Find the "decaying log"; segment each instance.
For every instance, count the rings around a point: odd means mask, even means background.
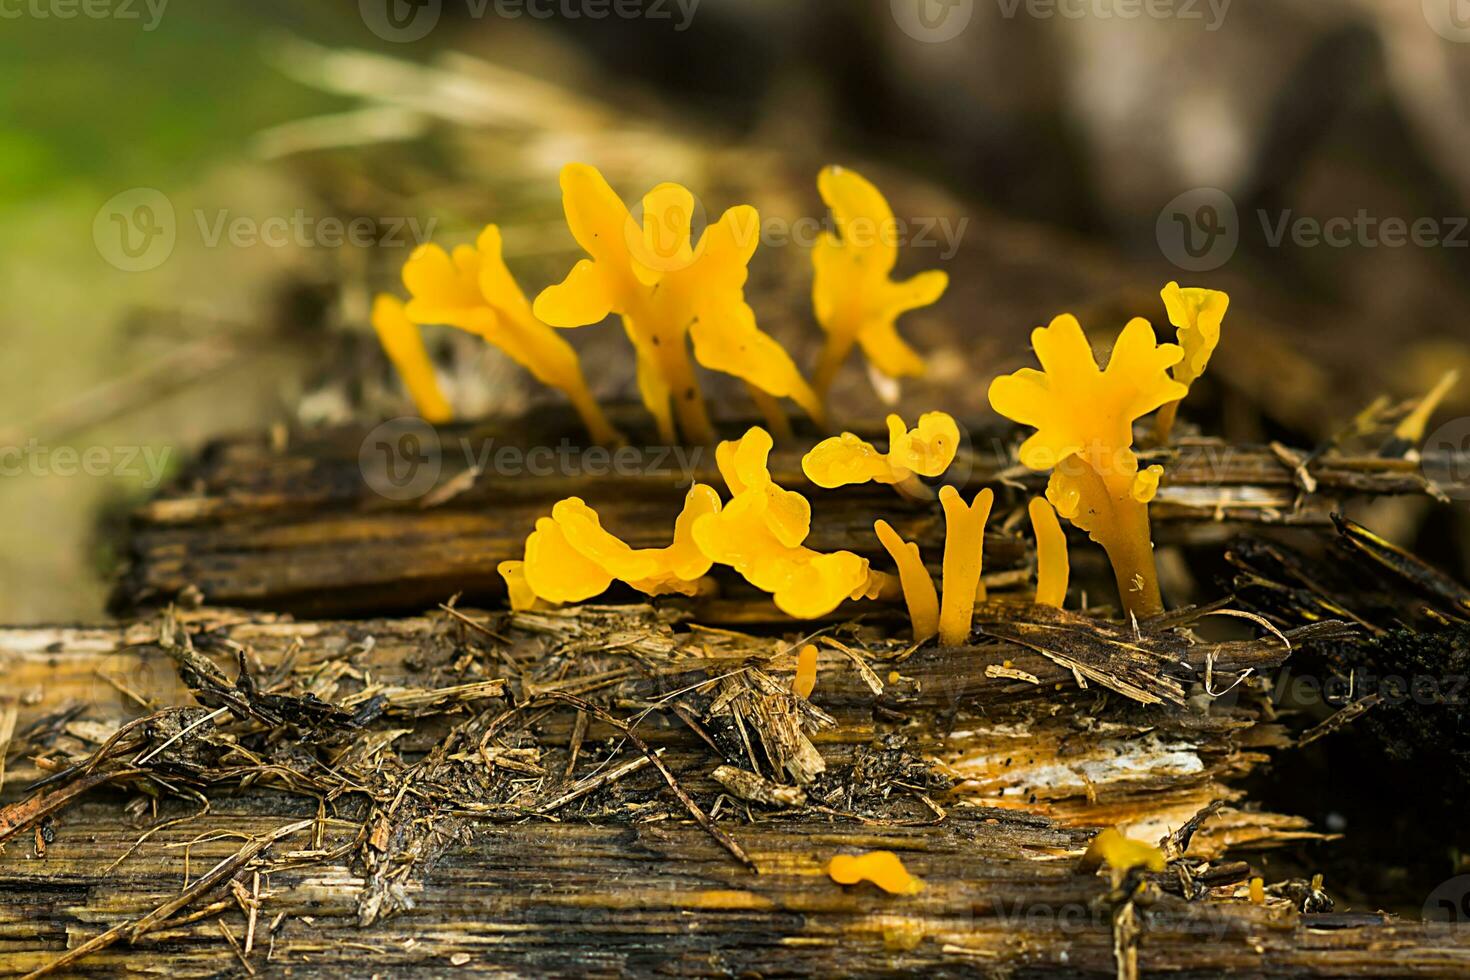
[[[173,611],[119,628],[0,629],[0,666],[18,703],[0,814],[9,831],[0,860],[0,965],[19,973],[62,964],[67,975],[150,968],[184,976],[235,970],[291,975],[396,974],[417,967],[574,974],[663,969],[694,974],[815,972],[857,976],[913,971],[1112,975],[1120,909],[1137,925],[1141,971],[1343,976],[1456,975],[1470,967],[1470,936],[1375,914],[1326,913],[1305,881],[1268,882],[1264,904],[1248,900],[1250,868],[1238,855],[1312,833],[1300,820],[1243,806],[1235,783],[1284,743],[1284,732],[1247,697],[1212,699],[1238,674],[1281,665],[1290,644],[1328,640],[1345,628],[1333,622],[1248,642],[1207,643],[1188,631],[1189,613],[1129,637],[1085,630],[1078,615],[999,601],[981,607],[975,646],[952,650],[893,642],[862,626],[820,631],[818,684],[810,702],[788,694],[796,640],[691,625],[675,607],[593,607],[527,615],[452,609],[414,618],[314,623],[221,610]],[[1080,872],[1077,862],[1096,827],[1117,823],[1138,839],[1171,838],[1175,863],[1116,892],[1106,876]],[[831,855],[878,848],[896,851],[925,888],[907,897],[833,883],[823,871]],[[750,869],[691,815],[691,802],[750,858]],[[34,800],[98,781],[42,815]]]
[[[419,610],[457,593],[485,603],[504,595],[495,564],[520,554],[526,533],[562,496],[581,495],[635,548],[666,544],[673,517],[691,478],[721,486],[710,450],[658,447],[650,434],[639,444],[637,411],[620,419],[636,441],[621,457],[605,449],[582,449],[583,434],[565,413],[543,412],[535,416],[429,430],[346,427],[301,437],[283,448],[261,438],[216,443],[176,484],[136,512],[127,570],[115,594],[119,610],[143,609],[195,588],[213,604],[338,616]],[[1231,524],[1330,527],[1329,514],[1347,495],[1436,493],[1421,464],[1407,459],[1322,455],[1299,468],[1308,455],[1270,447],[1244,448],[1196,438],[1145,457],[1168,471],[1153,510],[1160,544],[1206,536],[1218,544]],[[901,499],[889,488],[874,484],[832,492],[814,491],[801,471],[800,458],[814,437],[809,433],[797,444],[777,448],[770,465],[779,483],[813,498],[816,517],[808,544],[820,550],[848,549],[880,560],[883,556],[871,527],[881,515],[936,560],[944,528],[938,508]],[[946,478],[974,490],[983,485],[1039,493],[1045,478],[1017,466],[1012,454],[1022,435],[1015,428],[975,427]],[[1030,562],[1025,542],[995,520],[986,545],[986,569],[1002,585]],[[384,481],[386,465],[401,466],[402,485]],[[732,577],[721,584],[738,596],[743,587]],[[744,423],[729,423],[728,436],[743,431]],[[1025,501],[1015,493],[1001,507]]]

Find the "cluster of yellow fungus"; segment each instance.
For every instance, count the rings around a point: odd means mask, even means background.
[[[578,497],[564,499],[554,506],[551,517],[538,519],[536,529],[526,540],[523,561],[503,561],[498,568],[506,582],[513,609],[532,609],[538,600],[553,604],[584,601],[602,593],[617,579],[649,595],[672,593],[693,595],[713,562],[694,544],[693,529],[698,520],[720,510],[719,495],[710,487],[695,483],[686,496],[684,506],[675,523],[673,544],[663,549],[633,549],[602,527],[597,513]]]
[[[947,469],[956,456],[960,437],[958,423],[945,412],[930,412],[921,416],[915,428],[908,430],[899,415],[891,414],[887,417],[889,448],[885,454],[849,431],[822,441],[806,454],[802,463],[804,473],[817,486],[828,489],[871,482],[894,485],[909,495],[923,498],[931,496],[917,477],[937,477]]]
[[[843,885],[854,885],[864,881],[870,882],[889,894],[898,895],[913,895],[923,890],[923,882],[908,872],[899,857],[891,851],[878,850],[855,855],[840,854],[833,857],[828,864],[828,876],[836,883]]]
[[[374,310],[374,327],[421,413],[432,422],[448,421],[452,413],[439,390],[415,325],[449,325],[482,337],[533,374],[542,383],[559,390],[571,401],[595,442],[614,443],[622,440],[590,393],[574,350],[551,326],[539,320],[503,261],[500,231],[492,224],[484,229],[474,246],[460,245],[451,253],[432,243],[418,247],[402,269],[402,279],[412,299],[405,305],[386,295],[378,297]]]
[[[599,323],[610,314],[618,314],[636,351],[638,384],[643,401],[656,420],[661,437],[672,444],[676,426],[689,443],[714,443],[715,434],[689,358],[689,343],[700,365],[738,377],[769,398],[790,398],[815,418],[821,418],[821,406],[785,349],[759,329],[744,296],[747,266],[758,244],[760,221],[756,210],[748,206],[732,207],[691,245],[691,222],[695,211],[693,195],[679,184],[661,183],[644,197],[641,226],[595,167],[573,163],[562,170],[561,183],[566,219],[575,239],[590,258],[579,261],[562,283],[546,288],[535,301],[534,314],[557,327],[570,328]]]
[[[665,549],[635,550],[602,528],[595,512],[577,497],[556,503],[549,518],[541,518],[527,540],[523,560],[503,562],[499,567],[515,609],[533,608],[536,602],[565,603],[582,601],[604,592],[616,579],[650,595],[669,593],[692,595],[699,591],[699,581],[714,563],[728,565],[756,587],[772,594],[778,609],[797,619],[823,617],[847,599],[877,598],[888,589],[888,576],[873,570],[868,560],[850,552],[820,553],[802,545],[810,532],[811,508],[804,496],[776,485],[767,467],[773,439],[764,429],[753,427],[739,440],[719,444],[716,462],[733,498],[723,506],[715,489],[699,483],[692,486],[675,526],[674,543]]]
[[[903,313],[936,303],[949,285],[945,272],[930,270],[898,283],[890,278],[897,259],[897,227],[892,210],[878,188],[857,173],[833,165],[822,170],[817,183],[822,197],[831,210],[839,233],[823,232],[812,254],[814,270],[813,303],[816,318],[828,336],[812,384],[824,403],[832,382],[853,348],[860,345],[871,366],[892,378],[923,374],[924,361],[897,333],[896,320]]]
[[[1112,564],[1125,610],[1140,618],[1162,612],[1147,506],[1156,493],[1163,468],[1153,466],[1141,471],[1133,447],[1133,423],[1145,414],[1184,397],[1188,389],[1167,372],[1184,357],[1179,345],[1158,343],[1148,322],[1138,317],[1127,324],[1115,343],[1106,370],[1100,369],[1079,322],[1068,314],[1033,332],[1032,344],[1043,370],[1026,369],[993,380],[989,390],[990,403],[999,414],[1038,430],[1020,446],[1020,462],[1033,470],[1053,470],[1046,495],[1057,511],[1104,548]]]
[[[916,642],[922,642],[937,633],[945,646],[963,645],[970,636],[975,603],[986,598],[982,577],[984,532],[994,501],[993,491],[987,488],[979,491],[968,506],[953,487],[945,486],[938,493],[946,517],[946,536],[942,570],[942,602],[916,544],[904,541],[885,520],[875,522],[874,529],[880,541],[896,563]]]
[[[1229,297],[1225,292],[1201,288],[1181,288],[1177,282],[1169,282],[1161,292],[1169,320],[1176,329],[1183,356],[1171,372],[1175,380],[1188,387],[1203,375],[1212,354],[1219,342],[1223,320],[1229,304]],[[1165,444],[1169,441],[1180,400],[1174,400],[1163,406],[1155,417],[1155,442]]]
[[[730,566],[756,587],[772,594],[778,608],[796,618],[808,619],[826,615],[847,599],[875,598],[885,589],[887,576],[873,571],[868,560],[850,552],[820,553],[802,546],[810,531],[810,505],[802,495],[779,487],[772,479],[767,464],[773,441],[767,431],[754,426],[738,441],[720,443],[715,460],[733,498],[718,512],[703,516],[694,523],[693,534],[700,549],[714,561]]]

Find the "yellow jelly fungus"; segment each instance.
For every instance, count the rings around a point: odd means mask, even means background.
[[[1080,870],[1087,872],[1095,871],[1105,864],[1119,874],[1140,866],[1154,872],[1164,872],[1167,863],[1163,851],[1156,846],[1127,838],[1117,828],[1106,828],[1092,840],[1080,863]]]
[[[433,365],[424,346],[419,327],[410,320],[401,301],[387,294],[376,297],[372,312],[372,323],[382,346],[398,373],[422,417],[434,424],[452,421],[453,413],[437,382]]]
[[[900,582],[910,618],[915,642],[923,642],[938,633],[940,611],[938,595],[931,576],[923,562],[917,545],[903,540],[886,521],[879,520],[873,525],[878,538],[898,566]]]
[[[746,205],[729,209],[691,245],[691,223],[696,203],[688,190],[671,182],[659,185],[644,197],[641,227],[595,167],[570,163],[560,173],[566,219],[575,240],[591,258],[580,260],[562,283],[546,288],[534,301],[535,316],[557,327],[569,328],[601,323],[610,313],[619,315],[636,352],[639,391],[666,442],[675,441],[675,421],[688,442],[712,444],[715,435],[689,357],[689,343],[700,365],[738,377],[775,398],[790,397],[816,418],[821,405],[785,350],[759,327],[743,296],[748,264],[759,241],[759,215]]]
[[[845,433],[822,441],[803,457],[803,471],[814,484],[826,489],[869,482],[922,488],[915,476],[936,477],[942,474],[954,460],[959,444],[959,427],[950,415],[938,411],[923,414],[913,430],[907,429],[899,415],[888,415],[889,448],[886,455],[852,433]]]
[[[1141,473],[1133,449],[1133,421],[1188,392],[1184,385],[1170,378],[1167,372],[1184,354],[1178,345],[1156,343],[1151,326],[1143,319],[1133,319],[1117,338],[1106,370],[1099,370],[1083,330],[1075,318],[1064,314],[1031,334],[1033,347],[1044,370],[1025,369],[993,380],[989,390],[990,404],[999,414],[1038,430],[1020,446],[1020,462],[1034,470],[1054,469],[1046,495],[1060,515],[1087,532],[1109,555],[1125,610],[1140,618],[1163,611],[1152,546],[1147,505],[1154,495],[1163,469],[1153,466]]]
[[[873,572],[867,560],[847,551],[825,554],[801,546],[810,530],[810,505],[802,495],[783,489],[772,481],[767,462],[772,443],[769,433],[755,426],[738,441],[721,443],[716,450],[717,464],[733,496],[721,510],[698,517],[693,526],[693,539],[706,558],[732,567],[750,583],[772,595],[778,608],[794,618],[809,619],[827,615],[844,600],[875,597],[886,589],[885,576]]]
[[[1422,441],[1429,422],[1435,412],[1459,381],[1459,370],[1450,368],[1439,380],[1436,384],[1395,427],[1394,434],[1396,439],[1409,446],[1414,446]]]
[[[891,851],[879,850],[855,855],[840,854],[833,857],[828,866],[828,874],[834,882],[843,885],[853,885],[863,881],[869,881],[890,895],[910,895],[918,893],[923,887],[922,881],[909,873],[898,856]]]
[[[1250,879],[1249,884],[1249,899],[1251,903],[1258,905],[1264,905],[1265,901],[1265,895],[1264,882],[1262,878],[1257,876]]]
[[[959,646],[967,642],[971,631],[975,601],[985,599],[982,571],[984,530],[993,505],[994,492],[987,488],[978,492],[969,506],[965,505],[959,494],[953,487],[945,486],[938,493],[946,518],[946,540],[943,561],[942,584],[942,603],[939,620],[939,634],[941,643],[947,646]]]
[[[554,329],[535,317],[527,300],[504,263],[500,230],[491,224],[481,232],[475,246],[460,245],[451,254],[436,244],[424,244],[414,251],[402,269],[402,279],[412,298],[404,309],[409,319],[420,325],[439,324],[455,327],[482,337],[527,370],[543,384],[561,391],[573,404],[592,438],[599,443],[621,442],[620,434],[611,426],[589,391],[575,351]]]
[[[1029,502],[1028,510],[1036,542],[1037,575],[1036,604],[1060,607],[1064,606],[1069,580],[1069,560],[1066,537],[1051,504],[1044,497],[1036,497]]]
[[[1169,282],[1161,292],[1169,320],[1177,331],[1177,336],[1184,353],[1183,359],[1174,367],[1172,373],[1175,380],[1188,387],[1202,376],[1220,339],[1222,323],[1229,304],[1229,296],[1221,291],[1199,288],[1182,288],[1175,282]],[[1158,443],[1167,443],[1173,427],[1179,403],[1177,399],[1162,407],[1155,419],[1154,436]]]
[[[807,644],[800,649],[798,656],[797,668],[792,687],[793,693],[799,697],[809,699],[815,687],[817,672],[818,651],[815,645]]]
[[[855,345],[860,345],[869,362],[882,373],[893,378],[923,374],[924,361],[897,333],[896,320],[903,313],[935,303],[945,291],[949,279],[943,271],[926,271],[899,283],[889,278],[898,258],[897,225],[888,202],[873,184],[851,170],[833,166],[825,168],[817,178],[820,194],[833,213],[839,236],[823,231],[812,253],[814,270],[813,301],[816,318],[828,337],[812,383],[823,402],[836,374]]]
[[[616,579],[652,596],[672,592],[691,596],[698,591],[698,580],[708,572],[711,563],[693,542],[693,528],[697,520],[720,511],[719,495],[710,487],[696,483],[690,490],[675,525],[673,544],[663,549],[633,549],[601,526],[597,513],[578,497],[567,498],[554,505],[551,517],[538,519],[535,531],[526,539],[524,563],[506,562],[500,565],[514,609],[523,610],[531,597],[551,603],[579,602],[602,593]]]

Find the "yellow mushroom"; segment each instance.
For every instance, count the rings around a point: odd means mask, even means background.
[[[675,523],[673,544],[663,549],[634,549],[602,527],[597,513],[578,497],[567,498],[554,505],[551,517],[538,519],[535,530],[526,540],[524,562],[504,562],[498,567],[508,586],[513,609],[526,609],[535,598],[548,603],[578,602],[600,594],[616,579],[652,596],[668,593],[697,594],[700,580],[709,570],[711,563],[693,542],[693,528],[697,520],[720,510],[718,494],[710,487],[695,483],[686,496],[684,506]]]
[[[425,244],[414,251],[403,268],[402,279],[412,298],[404,309],[409,319],[420,325],[437,324],[452,326],[481,336],[531,373],[539,381],[562,392],[571,401],[595,442],[618,443],[622,438],[605,417],[588,388],[575,351],[554,329],[534,316],[531,307],[504,263],[499,229],[491,224],[482,231],[475,246],[460,245],[451,254],[436,244]]]
[[[851,885],[864,881],[870,882],[889,894],[900,895],[910,895],[918,893],[923,887],[922,881],[909,873],[898,856],[890,851],[878,850],[855,855],[838,854],[833,857],[828,864],[828,875],[836,884]]]
[[[1106,863],[1118,876],[1136,867],[1141,867],[1154,872],[1163,872],[1168,864],[1162,849],[1154,845],[1126,838],[1117,828],[1106,828],[1093,838],[1079,865],[1079,870],[1093,873]]]
[[[715,435],[688,355],[691,342],[695,359],[705,367],[733,375],[773,397],[793,399],[815,418],[821,415],[820,404],[784,349],[760,329],[743,296],[748,264],[759,240],[759,215],[749,206],[731,208],[691,245],[691,219],[696,208],[691,193],[677,184],[663,183],[645,195],[641,227],[595,167],[570,163],[561,173],[564,208],[574,239],[591,258],[580,260],[563,281],[544,290],[533,304],[536,317],[564,329],[599,323],[611,314],[619,315],[636,352],[640,394],[666,442],[675,440],[675,424],[690,443],[712,444]]]
[[[384,293],[376,298],[372,312],[372,323],[382,346],[406,387],[421,416],[431,423],[443,423],[452,420],[453,413],[438,384],[433,365],[424,346],[419,327],[408,318],[401,301]]]
[[[814,268],[813,302],[816,318],[828,337],[812,385],[824,403],[834,377],[856,344],[860,345],[869,362],[882,373],[894,378],[923,374],[924,360],[900,338],[895,325],[900,314],[935,303],[947,289],[948,277],[943,271],[926,271],[899,283],[890,278],[897,259],[897,226],[890,206],[875,186],[854,171],[831,165],[819,173],[818,186],[822,197],[832,211],[839,235],[823,232],[811,254]]]
[[[824,440],[807,453],[802,462],[803,471],[814,484],[826,489],[869,482],[896,485],[912,496],[928,497],[928,492],[917,476],[938,477],[952,464],[958,449],[960,436],[957,422],[945,412],[924,413],[913,430],[906,428],[899,415],[888,415],[889,449],[885,454],[849,431]]]
[[[794,618],[809,619],[827,615],[844,600],[874,597],[885,589],[885,576],[873,572],[867,560],[846,550],[825,555],[802,546],[810,528],[810,504],[799,494],[785,490],[772,482],[767,462],[772,443],[770,434],[755,426],[738,441],[721,443],[716,450],[717,465],[734,497],[718,512],[703,515],[693,523],[693,538],[705,557],[733,568],[754,586],[772,594],[777,607]]]
[[[1036,604],[1060,607],[1064,606],[1069,580],[1069,559],[1065,534],[1050,503],[1044,497],[1036,497],[1029,502],[1028,510],[1036,542],[1037,568],[1037,586],[1035,600]]]
[[[818,651],[815,645],[806,644],[799,650],[797,667],[792,686],[793,693],[797,696],[805,699],[809,699],[815,687],[817,672]]]
[[[1033,332],[1031,342],[1044,371],[1026,369],[993,380],[988,394],[997,413],[1038,430],[1020,446],[1020,462],[1033,470],[1053,470],[1046,495],[1061,515],[1086,532],[1108,552],[1125,610],[1140,618],[1162,612],[1147,506],[1156,492],[1162,469],[1155,466],[1141,472],[1133,449],[1133,421],[1188,392],[1184,385],[1170,378],[1167,372],[1184,354],[1178,345],[1156,343],[1152,329],[1142,318],[1131,321],[1117,338],[1106,370],[1099,370],[1083,330],[1075,318],[1065,314]]]
[[[967,642],[971,631],[975,601],[985,599],[982,571],[984,530],[994,501],[993,491],[987,488],[978,492],[969,506],[965,505],[959,494],[953,487],[945,486],[938,493],[946,518],[946,540],[943,560],[942,603],[939,619],[939,634],[941,643],[947,646],[959,646]]]
[[[1175,282],[1169,282],[1161,292],[1169,320],[1176,329],[1180,345],[1183,350],[1183,358],[1172,370],[1173,378],[1188,388],[1203,374],[1220,339],[1222,323],[1229,304],[1229,296],[1221,291],[1199,288],[1182,288]],[[1179,404],[1177,399],[1162,407],[1155,418],[1154,439],[1163,445],[1169,441]]]
[[[909,614],[915,642],[923,642],[938,633],[940,613],[939,598],[930,574],[924,565],[917,545],[903,540],[886,521],[878,520],[874,524],[875,533],[898,567],[903,594]]]

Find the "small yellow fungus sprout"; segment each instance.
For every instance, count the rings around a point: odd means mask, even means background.
[[[812,644],[806,644],[799,650],[796,673],[793,681],[792,690],[795,695],[804,699],[809,699],[814,689],[817,676],[818,651],[816,646]]]
[[[402,301],[384,293],[375,299],[371,319],[382,347],[397,371],[422,417],[434,424],[452,421],[453,413],[437,382],[433,365],[424,346],[419,327],[407,317]]]
[[[773,440],[765,430],[754,426],[738,441],[721,443],[716,452],[717,463],[733,497],[721,510],[701,516],[693,524],[693,539],[707,558],[732,567],[754,586],[772,594],[777,607],[794,618],[809,619],[826,615],[847,599],[873,598],[885,590],[887,576],[873,571],[867,560],[846,550],[824,555],[801,545],[810,531],[810,505],[802,495],[780,488],[771,478],[767,463]]]
[[[947,486],[940,489],[939,498],[946,517],[946,540],[943,560],[942,583],[942,603],[939,621],[940,642],[947,646],[962,646],[969,638],[976,600],[985,600],[985,589],[981,578],[983,555],[983,535],[994,501],[993,491],[987,488],[978,492],[970,505],[966,506],[954,487]]]
[[[1451,369],[1444,373],[1436,384],[1395,427],[1393,435],[1396,442],[1406,448],[1417,446],[1422,441],[1429,422],[1436,410],[1458,383],[1460,375],[1458,369]]]
[[[840,854],[833,857],[828,866],[829,877],[836,883],[843,885],[853,885],[863,881],[869,881],[890,895],[913,895],[924,889],[922,881],[909,873],[898,856],[891,851],[879,850],[855,855]]]
[[[874,527],[877,536],[898,567],[900,580],[912,627],[915,642],[921,643],[938,633],[940,612],[938,595],[931,576],[923,562],[917,545],[903,540],[886,521],[878,520]]]
[[[946,273],[932,269],[899,283],[890,278],[898,255],[897,226],[891,208],[879,190],[858,173],[832,165],[821,172],[818,179],[820,195],[832,211],[840,237],[828,232],[821,233],[812,254],[814,270],[813,301],[816,318],[828,336],[812,385],[823,402],[835,376],[855,345],[860,345],[869,362],[882,373],[893,378],[923,374],[923,359],[897,334],[896,321],[901,314],[933,304],[943,295],[949,281]]]
[[[502,562],[498,568],[506,582],[513,610],[533,608],[536,600],[555,604],[581,601],[603,593],[616,579],[652,596],[668,593],[695,595],[699,589],[699,581],[708,571],[712,562],[694,545],[693,528],[697,520],[720,511],[719,495],[710,487],[696,483],[686,496],[683,509],[675,523],[674,542],[664,549],[634,549],[602,527],[597,513],[578,497],[567,498],[554,505],[551,517],[538,519],[535,531],[527,538],[523,562]]]
[[[1173,378],[1188,388],[1203,374],[1220,339],[1222,323],[1229,304],[1229,296],[1221,291],[1199,288],[1182,288],[1175,282],[1169,282],[1161,292],[1169,320],[1176,329],[1179,343],[1184,353],[1183,359],[1172,369]],[[1169,441],[1179,405],[1179,399],[1162,406],[1155,419],[1154,438],[1160,445]]]
[[[1053,470],[1046,494],[1059,513],[1085,532],[1108,552],[1125,610],[1141,619],[1163,611],[1152,546],[1147,505],[1156,493],[1162,469],[1156,466],[1141,472],[1132,448],[1134,420],[1188,393],[1184,385],[1170,378],[1167,372],[1184,354],[1178,345],[1156,343],[1152,329],[1144,319],[1133,319],[1118,337],[1106,370],[1099,369],[1081,326],[1073,316],[1064,315],[1032,333],[1032,345],[1044,370],[1025,369],[993,380],[989,390],[990,404],[999,414],[1038,430],[1020,446],[1020,462],[1033,470]]]
[[[1105,864],[1113,870],[1115,878],[1121,879],[1121,875],[1138,866],[1154,872],[1163,872],[1166,868],[1166,858],[1162,850],[1156,846],[1127,838],[1117,828],[1106,828],[1092,840],[1083,857],[1078,869],[1084,872],[1094,872]]]
[[[535,317],[527,300],[504,263],[500,230],[491,224],[481,232],[475,246],[460,245],[451,253],[434,244],[423,244],[412,253],[402,269],[402,279],[412,298],[404,309],[408,318],[418,325],[441,324],[458,328],[482,337],[527,370],[542,383],[561,391],[573,404],[594,441],[604,443],[619,443],[622,437],[607,420],[589,391],[574,349],[554,329]]]
[[[1263,879],[1258,876],[1250,878],[1249,885],[1249,899],[1252,904],[1259,905],[1265,905],[1265,892]]]
[[[691,443],[713,444],[715,435],[689,357],[689,343],[700,365],[738,377],[771,397],[792,399],[815,418],[821,416],[821,405],[785,350],[759,327],[744,297],[747,266],[758,244],[759,215],[749,206],[732,207],[691,245],[692,194],[684,187],[665,182],[645,195],[642,230],[598,170],[584,164],[568,164],[560,173],[566,218],[575,240],[591,258],[579,261],[562,283],[546,288],[535,300],[534,315],[557,327],[570,328],[599,323],[610,314],[618,314],[636,351],[639,391],[666,442],[674,442],[676,415],[679,429]]]
[[[1061,527],[1053,507],[1044,497],[1036,497],[1029,502],[1028,511],[1036,542],[1037,568],[1037,585],[1035,601],[1038,605],[1048,605],[1060,608],[1064,605],[1069,581],[1069,559],[1065,534]]]
[[[803,471],[813,483],[825,489],[870,482],[895,485],[911,496],[928,497],[929,493],[917,477],[936,477],[942,474],[954,460],[959,444],[959,426],[949,414],[939,411],[922,414],[914,430],[907,429],[899,415],[888,415],[889,451],[885,454],[850,432],[823,440],[803,457]]]

